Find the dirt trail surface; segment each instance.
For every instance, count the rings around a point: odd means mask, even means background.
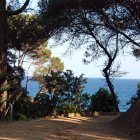
[[[52,119],[46,118],[48,119],[41,119],[28,121],[0,122],[0,140],[135,140],[128,135],[116,129],[109,124],[111,124],[110,122],[116,118],[113,116],[101,116],[99,117],[94,117],[90,118],[86,117],[74,118]]]

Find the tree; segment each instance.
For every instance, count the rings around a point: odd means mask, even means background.
[[[19,8],[13,11],[12,10],[8,10],[6,6],[7,6],[6,4],[6,0],[2,0],[4,1],[1,1],[0,6],[0,16],[1,14],[0,19],[0,61],[1,59],[0,64],[0,76],[1,74],[4,78],[4,80],[0,86],[1,87],[5,86],[7,83],[7,77],[6,79],[7,71],[7,47],[6,43],[7,37],[7,31],[8,25],[7,20],[9,15],[10,16],[17,15],[21,13],[25,10],[28,5],[30,1],[31,0],[26,0],[23,5]],[[2,117],[3,116],[5,116],[6,110],[6,103],[5,100],[2,104],[0,111],[1,110]],[[1,98],[5,98],[6,100],[7,96],[7,92],[5,88],[5,92],[4,90],[2,94],[1,92]]]
[[[77,77],[75,77],[73,71],[71,70],[66,70],[64,73],[64,78],[66,82],[65,93],[63,98],[62,105],[66,107],[65,108],[64,112],[67,113],[72,112],[76,112],[75,104],[76,96],[76,89],[77,91],[76,86],[77,83],[76,82]]]
[[[89,110],[90,98],[91,100],[90,94],[86,93],[83,93],[81,99],[81,107],[84,112],[88,111]]]
[[[124,1],[116,0],[110,5],[110,10],[112,7],[112,12],[107,13],[107,11],[105,11],[101,13],[104,17],[104,22],[106,26],[115,32],[118,33],[124,37],[124,42],[128,45],[140,47],[138,39],[139,37],[139,24],[140,26],[139,19],[140,18],[139,13],[140,5],[138,1],[132,1],[128,0]],[[114,13],[116,14],[113,14]]]
[[[67,25],[68,25],[73,27],[77,27],[78,20],[75,26],[74,26],[70,23],[75,23],[73,19],[79,18],[82,16],[81,12],[89,14],[90,16],[89,15],[90,20],[86,20],[89,22],[93,24],[94,25],[102,26],[111,30],[117,34],[122,37],[121,42],[127,46],[134,46],[140,47],[139,42],[139,29],[140,21],[139,23],[140,14],[139,16],[140,5],[139,1],[129,0],[123,0],[125,1],[119,0],[111,0],[113,1],[107,0],[98,0],[100,1],[92,0],[87,0],[89,1],[81,0],[71,1],[67,0],[65,1],[49,0],[47,4],[45,1],[40,1],[40,8],[44,10],[40,10],[41,16],[51,22],[47,22],[46,26],[51,27],[54,29],[52,30],[57,30],[56,32],[62,31],[64,28],[66,33],[68,30],[66,29]],[[84,29],[79,26],[79,30],[77,29],[78,32],[80,29]],[[51,23],[53,23],[53,21],[55,21],[55,25]],[[60,15],[61,15],[60,18],[56,18]],[[58,10],[54,11],[53,8]],[[79,13],[79,15],[78,15],[74,13]],[[72,15],[71,17],[69,16]],[[79,24],[80,26],[80,21]],[[50,26],[53,25],[55,26]]]
[[[44,47],[41,43],[40,46],[41,47],[35,48],[28,54],[28,56],[30,59],[31,60],[32,60],[28,68],[27,73],[27,77],[26,88],[27,90],[27,85],[29,80],[30,80],[32,79],[28,79],[28,71],[29,71],[31,66],[34,66],[36,68],[33,75],[33,79],[37,81],[39,81],[40,85],[43,84],[43,80],[42,78],[45,73],[48,73],[48,69],[47,65],[48,65],[51,58],[51,52],[50,50],[46,48],[46,45],[48,44],[44,43],[45,44],[46,44]]]
[[[48,110],[49,114],[54,114],[52,115],[61,114],[65,114],[73,112],[80,112],[80,114],[83,110],[82,109],[83,106],[81,105],[83,104],[85,99],[83,97],[82,99],[82,94],[84,87],[85,82],[86,84],[86,78],[83,77],[83,74],[78,77],[76,76],[74,76],[74,74],[71,70],[67,70],[66,72],[55,71],[51,71],[47,74],[42,77],[43,80],[44,78],[44,87],[41,91],[40,94],[39,92],[35,98],[35,101],[38,109],[37,109],[38,111],[40,107],[40,113],[45,115],[46,112],[47,115],[47,111]],[[48,109],[44,111],[43,107]]]
[[[86,81],[87,83],[86,79],[82,73],[79,77],[73,75],[75,74],[70,70],[67,70],[67,71],[63,73],[64,78],[65,82],[65,86],[64,86],[65,88],[63,89],[64,93],[63,96],[60,97],[60,102],[58,107],[60,111],[61,109],[61,113],[63,112],[64,114],[68,113],[77,112],[82,113],[82,111],[83,111],[81,106],[82,102],[82,94]]]
[[[64,65],[62,61],[61,63],[61,59],[57,57],[52,57],[51,54],[51,50],[47,49],[45,44],[45,47],[43,46],[38,49],[34,50],[34,54],[33,52],[30,57],[31,57],[32,60],[33,58],[33,63],[36,67],[36,68],[33,75],[33,80],[35,80],[39,82],[40,88],[38,94],[43,90],[44,87],[45,89],[46,80],[45,82],[44,76],[45,76],[51,72],[51,71],[56,72],[62,72],[64,68]]]
[[[52,101],[53,111],[52,109],[52,114],[56,114],[57,110],[57,106],[59,106],[59,98],[65,93],[65,89],[66,83],[64,78],[62,72],[58,72],[60,71],[57,72],[51,71],[44,77],[45,79],[46,84],[45,82],[45,87],[47,90],[48,95],[49,93],[50,99]]]
[[[57,29],[57,33],[56,35],[58,40],[62,39],[62,42],[69,41],[70,41],[70,47],[74,47],[73,46],[77,48],[83,44],[85,44],[89,47],[87,47],[86,57],[92,57],[91,60],[104,56],[106,57],[105,65],[102,71],[110,90],[115,102],[116,106],[116,111],[120,112],[119,111],[119,110],[115,93],[113,85],[110,79],[112,75],[118,74],[118,66],[115,70],[112,67],[113,64],[119,53],[120,49],[124,47],[120,42],[122,39],[122,37],[119,32],[115,32],[105,25],[105,20],[102,12],[100,11],[104,8],[105,8],[109,9],[108,4],[112,3],[108,1],[107,2],[103,1],[98,2],[92,1],[89,0],[87,4],[85,1],[65,1],[50,0],[47,7],[43,7],[47,9],[45,12],[41,11],[42,18],[46,18],[47,24],[48,27],[53,25],[53,28]],[[116,14],[115,10],[111,13]],[[112,24],[116,22],[117,21],[112,21]],[[76,6],[75,5],[74,7],[75,3],[77,3]],[[56,10],[54,12],[54,9],[58,9]],[[116,27],[116,29],[119,28],[120,27]],[[123,74],[124,73],[119,73],[119,74]],[[102,4],[99,3],[102,2]],[[90,53],[87,52],[90,51]]]
[[[18,15],[13,17],[9,17],[8,20],[9,25],[8,32],[7,45],[11,52],[16,54],[17,58],[17,60],[12,65],[15,67],[21,68],[22,67],[24,62],[25,62],[25,58],[35,54],[35,50],[39,49],[40,45],[45,44],[46,40],[45,36],[46,34],[41,24],[37,15],[23,14]],[[33,62],[31,62],[26,73],[28,75],[28,71],[30,68]],[[16,74],[20,76],[20,72],[16,71],[19,72]],[[27,78],[28,80],[28,76],[27,75]]]
[[[10,70],[7,72],[10,74],[10,78],[12,74],[12,77],[19,83],[18,88],[20,88],[22,91],[21,84],[21,80],[25,77],[24,73],[26,72],[27,76],[26,89],[27,91],[28,79],[28,72],[33,62],[29,65],[27,72],[23,70],[22,66],[25,61],[25,58],[31,56],[35,55],[35,50],[37,50],[41,49],[40,46],[42,43],[46,42],[45,34],[46,36],[46,34],[40,21],[37,15],[25,14],[22,14],[14,16],[8,18],[8,26],[9,24],[7,31],[7,44],[6,44],[9,50],[7,51],[11,54],[10,58],[10,64],[8,59],[8,67],[10,67]],[[12,56],[16,56],[14,59],[12,58],[11,57]],[[48,50],[48,54],[47,58],[49,56],[49,52]],[[43,54],[45,58],[47,56]],[[25,93],[23,92],[22,92],[23,94]]]
[[[140,55],[140,49],[136,48],[134,48],[133,50],[133,54],[139,61]]]
[[[96,93],[91,96],[91,100],[90,109],[92,111],[99,111],[108,112],[112,112],[116,111],[115,108],[114,100],[108,90],[103,88],[100,88]],[[118,104],[118,99],[117,102]]]
[[[53,103],[48,94],[42,92],[42,93],[36,95],[36,97],[34,99],[34,106],[32,108],[33,112],[33,116],[40,117],[41,116],[42,117],[43,116],[50,115],[52,112],[54,105],[53,107]]]
[[[73,93],[75,96],[75,111],[81,113],[83,111],[81,106],[82,98],[82,93],[86,83],[87,83],[86,77],[85,79],[83,74],[82,73],[79,77],[75,77],[75,81],[74,86],[75,92]]]
[[[130,100],[127,104],[129,104],[133,105],[136,101],[140,99],[140,83],[138,83],[137,86],[137,90],[136,95],[132,96]]]
[[[11,113],[13,117],[13,119],[20,119],[17,117],[20,117],[20,115],[23,115],[27,117],[31,117],[32,115],[31,106],[32,108],[31,104],[32,106],[32,100],[30,95],[29,97],[29,94],[25,88],[21,88],[20,93],[19,90],[16,97],[17,99],[14,99],[12,103],[13,107],[13,112]],[[13,92],[12,93],[13,95]],[[18,98],[17,97],[18,95]]]
[[[28,55],[32,55],[30,54],[33,53],[34,50],[40,47],[40,44],[44,43],[46,41],[45,34],[46,34],[41,24],[37,15],[24,14],[20,14],[20,15],[13,16],[8,18],[8,22],[9,26],[8,30],[7,43],[8,48],[14,50],[18,57],[18,66],[20,66],[22,67],[24,60],[23,62],[24,58]],[[18,54],[16,53],[17,51],[18,53]]]
[[[89,61],[88,59],[88,63],[91,63],[89,62],[93,61],[97,60],[102,57],[106,58],[104,62],[104,65],[102,71],[103,75],[105,78],[107,84],[114,100],[114,103],[116,107],[116,111],[119,112],[119,109],[117,101],[116,94],[114,90],[114,87],[111,79],[115,77],[119,77],[126,73],[119,71],[120,65],[121,64],[116,65],[115,69],[114,66],[114,64],[117,57],[120,52],[120,41],[118,35],[115,34],[111,32],[108,32],[105,28],[105,30],[101,28],[99,30],[95,28],[94,31],[91,32],[91,34],[95,40],[96,44],[94,44],[91,46],[89,46],[87,51],[86,52],[85,56],[88,58],[90,57],[92,59]],[[87,61],[85,58],[84,62],[87,63]],[[101,39],[100,36],[103,36]],[[102,33],[103,32],[105,33]],[[95,48],[96,47],[98,48]]]

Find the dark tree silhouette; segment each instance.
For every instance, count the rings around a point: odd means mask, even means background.
[[[7,69],[8,64],[7,61],[7,50],[8,50],[6,42],[7,42],[7,33],[8,25],[7,20],[9,15],[10,16],[17,15],[23,12],[27,7],[30,1],[31,0],[26,0],[23,5],[19,8],[13,11],[8,9],[7,6],[7,2],[6,0],[2,0],[0,3],[0,77],[2,77],[1,80],[0,87],[2,90],[0,99],[1,101],[0,112],[2,119],[5,116],[6,112],[6,106],[7,90],[8,85],[7,78],[7,74],[8,76]]]

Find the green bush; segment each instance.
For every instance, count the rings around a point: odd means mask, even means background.
[[[90,111],[97,111],[110,112],[114,112],[115,110],[115,106],[112,96],[108,90],[109,89],[100,88],[96,93],[91,96],[91,100]]]
[[[140,99],[140,83],[138,83],[137,87],[137,91],[136,95],[132,96],[130,100],[127,104],[129,104],[133,105],[136,101]]]
[[[67,104],[57,107],[57,111],[58,115],[60,115],[65,114],[65,115],[69,113],[76,113],[78,111],[75,110],[75,106],[74,105],[70,105],[70,106]]]
[[[27,116],[23,114],[19,113],[17,113],[15,117],[16,120],[21,120],[25,121],[28,120]]]

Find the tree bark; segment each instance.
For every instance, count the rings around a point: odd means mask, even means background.
[[[102,45],[102,44],[97,38],[92,31],[92,30],[88,25],[88,23],[87,25],[85,21],[85,24],[87,28],[90,32],[91,36],[94,38],[96,42],[104,52],[108,58],[108,63],[104,69],[103,70],[104,76],[106,80],[108,86],[113,98],[116,112],[120,112],[119,109],[117,101],[116,94],[115,94],[113,85],[110,80],[110,76],[109,72],[108,72],[112,65],[112,64],[114,61],[117,55],[118,51],[118,35],[117,33],[117,38],[116,42],[117,40],[116,44],[116,48],[114,52],[115,52],[112,57],[112,55],[111,55],[104,45]]]
[[[5,10],[6,4],[6,0],[2,0],[0,3],[0,74],[7,74],[7,54],[6,39],[6,33],[7,25],[7,21],[6,8]]]
[[[3,87],[7,84],[7,78],[6,80],[7,72],[7,53],[6,38],[7,21],[6,5],[6,0],[2,0],[0,3],[0,73],[1,77],[5,78],[4,79],[0,84],[0,88]],[[7,95],[7,91],[3,91],[3,93],[1,93],[0,98],[1,105],[0,108],[1,119],[3,119],[5,115],[6,109],[6,103]]]
[[[108,73],[104,68],[103,73],[104,73],[107,84],[112,95],[113,101],[114,101],[115,109],[116,112],[120,112],[117,101],[117,99],[116,95],[114,91],[114,87],[109,77]]]
[[[7,85],[7,48],[8,50],[7,45],[7,40],[6,42],[7,36],[7,29],[8,25],[7,20],[7,14],[8,16],[17,15],[21,13],[25,10],[28,5],[30,1],[31,0],[26,0],[22,7],[15,11],[10,11],[9,13],[6,9],[6,0],[0,0],[0,77],[1,77],[5,80],[0,79],[0,88],[6,85]],[[6,112],[6,108],[7,104],[6,99],[7,101],[7,95],[8,95],[6,90],[5,88],[5,92],[4,90],[0,95],[0,118],[3,118],[5,116]]]
[[[14,11],[10,11],[8,12],[8,16],[10,16],[17,15],[21,13],[26,9],[29,4],[30,0],[26,0],[22,6],[23,7],[21,7],[18,9]]]

